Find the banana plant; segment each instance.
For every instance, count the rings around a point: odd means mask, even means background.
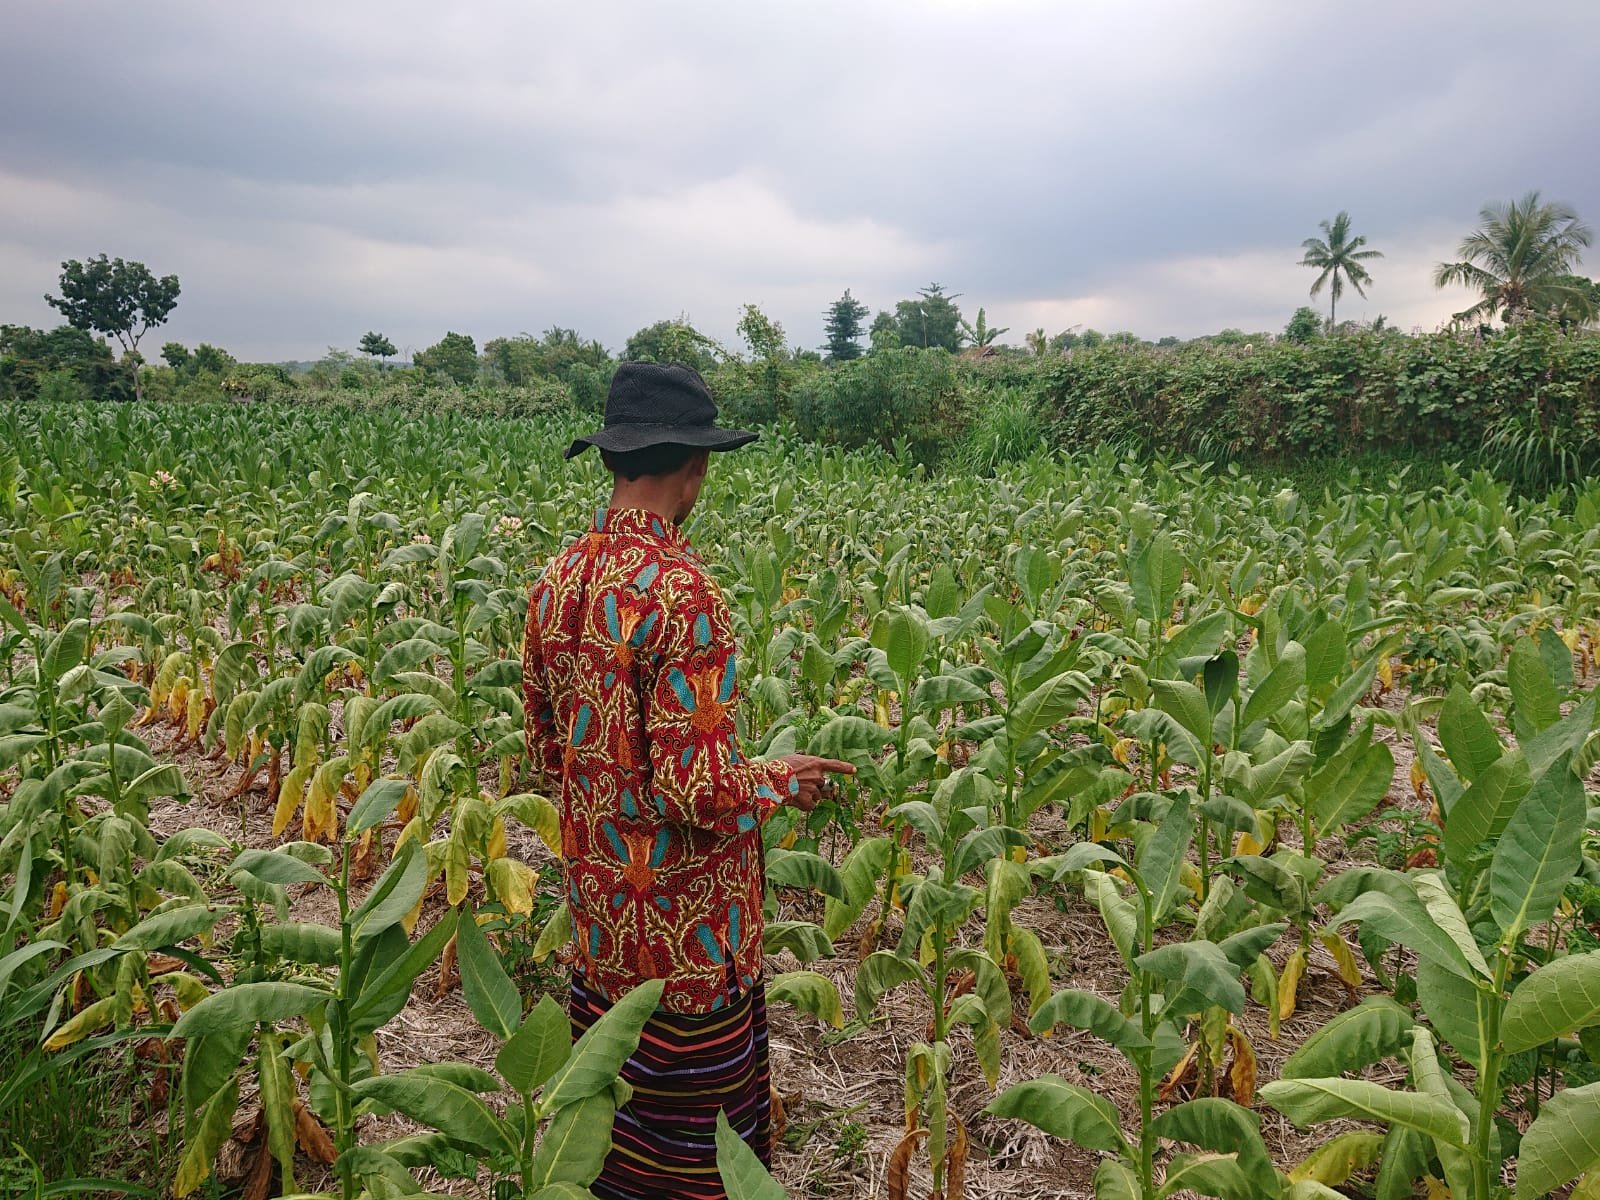
[[[611,1148],[611,1130],[616,1108],[627,1101],[631,1088],[619,1077],[660,997],[664,981],[648,980],[619,1000],[575,1042],[569,1020],[559,1005],[547,994],[524,1016],[522,998],[473,913],[465,913],[458,927],[458,956],[465,998],[478,1023],[497,1043],[494,1073],[460,1064],[434,1064],[360,1080],[351,1091],[363,1105],[404,1113],[433,1132],[348,1149],[339,1164],[364,1182],[373,1195],[423,1195],[409,1171],[463,1158],[469,1169],[482,1166],[517,1189],[497,1188],[496,1194],[551,1200],[587,1195]],[[480,1097],[506,1089],[516,1097],[500,1117]]]

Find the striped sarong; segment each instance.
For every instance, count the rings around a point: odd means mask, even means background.
[[[717,1113],[725,1109],[731,1125],[766,1164],[770,1165],[771,1102],[767,1020],[764,985],[742,992],[730,983],[729,1003],[712,1013],[691,1015],[657,1012],[645,1026],[638,1047],[620,1074],[633,1088],[632,1100],[617,1111],[612,1133],[613,1147],[591,1191],[603,1200],[633,1200],[646,1197],[723,1200],[726,1196],[716,1164],[715,1133]],[[575,977],[572,983],[570,1013],[574,1037],[580,1036],[611,1006]]]

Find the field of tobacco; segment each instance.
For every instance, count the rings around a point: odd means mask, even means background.
[[[1393,477],[1305,496],[1253,473],[1098,457],[1033,460],[990,477],[932,476],[877,453],[839,453],[776,434],[718,460],[688,531],[724,586],[738,629],[742,733],[751,755],[805,750],[858,764],[848,788],[808,817],[785,809],[766,826],[768,985],[784,1128],[772,1179],[733,1136],[721,1156],[730,1196],[1097,1196],[1100,1200],[1540,1197],[1600,1194],[1600,737],[1592,688],[1600,629],[1600,484],[1524,501],[1481,472],[1423,491]],[[642,987],[574,1046],[565,1014],[558,814],[526,770],[519,661],[527,591],[540,566],[606,494],[598,462],[562,463],[566,424],[348,407],[21,405],[0,417],[0,1190],[19,1195],[583,1197],[604,1156],[624,1062],[655,997]],[[128,1119],[108,1146],[67,1137],[74,1087],[117,1099]]]

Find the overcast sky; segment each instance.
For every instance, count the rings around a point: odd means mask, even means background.
[[[181,277],[182,296],[170,323],[147,343],[212,341],[247,359],[314,358],[375,328],[409,351],[456,329],[479,339],[568,325],[616,350],[637,327],[680,313],[730,345],[741,304],[758,302],[800,347],[820,344],[824,308],[847,288],[876,311],[937,280],[1019,341],[1035,326],[1191,336],[1227,327],[1280,330],[1314,278],[1298,264],[1301,241],[1342,208],[1379,250],[1366,300],[1347,292],[1340,314],[1433,329],[1466,299],[1431,287],[1431,269],[1475,223],[1480,206],[1537,188],[1600,227],[1600,2],[1113,0],[678,1],[216,3],[2,0],[0,25],[0,321],[49,325],[60,260],[108,252]]]

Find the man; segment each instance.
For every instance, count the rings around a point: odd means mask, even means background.
[[[762,820],[781,804],[814,808],[830,772],[852,773],[851,764],[799,754],[757,763],[741,755],[736,730],[737,681],[729,614],[724,599],[679,528],[697,500],[711,452],[735,449],[758,435],[715,426],[716,406],[699,374],[685,366],[625,362],[613,377],[602,431],[574,440],[565,458],[597,445],[614,478],[611,500],[589,530],[554,558],[530,596],[524,663],[528,747],[536,766],[559,796],[566,889],[576,954],[570,1011],[581,1033],[633,986],[650,977],[666,980],[662,1000],[622,1075],[635,1092],[615,1118],[612,1152],[592,1190],[599,1197],[723,1197],[713,1138],[719,1109],[766,1162],[770,1157],[769,1086],[762,962]]]

